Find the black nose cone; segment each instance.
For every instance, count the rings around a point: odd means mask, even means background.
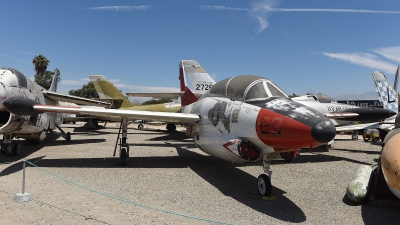
[[[311,125],[311,133],[313,138],[318,142],[322,143],[326,143],[334,139],[334,138],[336,134],[336,129],[334,125],[329,119],[325,118],[321,117],[323,118],[316,119]]]

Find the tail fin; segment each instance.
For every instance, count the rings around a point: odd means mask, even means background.
[[[394,83],[394,91],[397,93],[398,80],[399,74],[400,65],[398,65],[398,69],[397,67]]]
[[[57,87],[60,74],[60,71],[56,68],[54,72],[53,79],[51,85],[49,89],[49,91],[55,92],[57,91]]]
[[[203,94],[208,90],[216,83],[213,79],[197,61],[193,60],[182,60],[180,64],[180,70],[181,74],[185,75],[189,78],[190,82],[193,87],[195,92]],[[182,79],[181,81],[181,91],[185,91],[183,90],[182,89],[183,85],[186,86],[186,82],[182,83]]]
[[[121,107],[122,108],[126,108],[136,106],[131,102],[130,102],[128,98],[121,93],[112,83],[107,80],[105,76],[101,75],[91,75],[90,78],[100,98],[105,99],[122,99],[123,101]]]
[[[379,99],[385,109],[388,109],[393,111],[398,112],[398,97],[396,92],[390,84],[389,82],[383,73],[379,71],[376,71],[372,73],[372,76],[377,90]]]
[[[181,96],[181,105],[184,106],[185,106],[197,101],[198,99],[187,86],[186,84],[185,75],[185,61],[187,60],[182,60],[179,65],[179,70],[180,76],[179,74],[180,86],[180,90],[185,93]]]

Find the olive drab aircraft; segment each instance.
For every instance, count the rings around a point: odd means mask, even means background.
[[[22,138],[34,142],[40,142],[44,141],[48,133],[57,128],[62,132],[62,136],[69,142],[71,138],[70,133],[66,133],[58,126],[63,122],[61,113],[53,112],[22,114],[17,111],[10,113],[1,103],[0,108],[0,134],[4,134],[1,144],[1,153],[8,155],[20,155],[20,143],[12,139],[17,138]],[[54,76],[49,91],[31,81],[20,72],[11,68],[0,68],[0,101],[2,102],[6,99],[12,97],[19,98],[36,102],[38,104],[57,104],[58,101],[73,102],[79,104],[84,104],[104,106],[109,107],[108,103],[57,93],[57,84],[60,73],[58,69],[55,70]]]
[[[112,83],[107,80],[105,76],[101,75],[91,75],[90,78],[100,98],[99,100],[105,100],[122,101],[119,110],[141,110],[145,111],[166,112],[179,112],[181,108],[181,104],[173,102],[158,104],[143,105],[139,105],[135,104],[128,100],[128,98],[121,93]],[[176,130],[176,125],[173,123],[168,123],[166,127],[167,131],[172,131]],[[164,93],[165,95],[163,97],[173,98],[177,95],[170,95],[172,96],[166,95],[169,93]],[[141,122],[138,126],[138,129],[143,129],[143,125]]]
[[[3,107],[10,112],[22,115],[29,115],[46,112],[70,113],[121,118],[122,137],[120,141],[120,152],[121,164],[125,164],[129,155],[129,146],[127,142],[127,119],[155,120],[176,123],[186,124],[188,133],[192,137],[195,144],[198,148],[207,153],[223,160],[240,163],[249,163],[262,162],[264,172],[257,179],[257,185],[259,193],[264,196],[270,196],[272,188],[271,181],[270,160],[281,153],[297,151],[302,148],[311,148],[322,145],[333,139],[336,133],[334,125],[327,117],[315,110],[292,100],[273,82],[260,76],[246,75],[234,76],[223,80],[213,85],[198,99],[185,84],[181,61],[180,66],[180,78],[181,90],[185,90],[182,96],[182,108],[181,113],[128,110],[102,109],[96,109],[77,107],[62,107],[55,105],[51,105],[18,96],[9,97],[3,101]]]

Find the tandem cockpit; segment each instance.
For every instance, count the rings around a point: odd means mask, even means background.
[[[249,75],[239,75],[241,76],[236,76],[225,79],[215,84],[210,90],[210,91],[205,93],[202,97],[228,97],[233,100],[237,100],[250,103],[253,101],[263,100],[272,97],[288,97],[278,86],[269,80],[265,78],[259,76]]]

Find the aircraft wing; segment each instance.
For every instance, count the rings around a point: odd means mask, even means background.
[[[156,120],[165,122],[178,123],[195,123],[200,120],[199,115],[195,114],[177,113],[145,111],[129,110],[107,109],[94,108],[76,107],[65,107],[53,105],[37,105],[33,106],[34,111],[43,112],[52,112],[65,113],[85,115],[97,116],[101,117],[124,118],[130,119],[151,120]]]
[[[85,98],[69,95],[67,95],[55,92],[47,91],[43,91],[44,96],[49,99],[55,101],[60,101],[78,104],[84,105],[88,105],[106,107],[110,107],[111,103],[101,101]]]
[[[176,92],[164,93],[146,92],[129,92],[125,94],[129,97],[148,97],[157,98],[161,98],[165,97],[166,98],[177,99],[183,95],[185,93],[183,92]],[[198,93],[194,92],[193,94],[198,98],[199,98],[204,94],[202,93]]]
[[[182,113],[166,112],[143,111],[133,110],[123,110],[94,107],[67,106],[49,105],[42,105],[35,101],[24,97],[14,96],[8,98],[3,101],[3,105],[5,109],[14,114],[25,115],[33,115],[38,114],[44,112],[52,112],[74,114],[93,116],[113,118],[125,118],[133,120],[142,120],[159,121],[173,123],[180,123],[189,124],[198,122],[200,119],[199,115],[195,114]]]
[[[378,128],[383,124],[379,122],[374,122],[372,123],[359,124],[345,125],[336,127],[336,131],[338,132],[342,131],[359,130],[370,129],[374,129]]]
[[[360,115],[358,113],[346,112],[331,112],[333,113],[328,113],[324,115],[328,117],[328,118],[335,119],[343,119],[357,117]]]

